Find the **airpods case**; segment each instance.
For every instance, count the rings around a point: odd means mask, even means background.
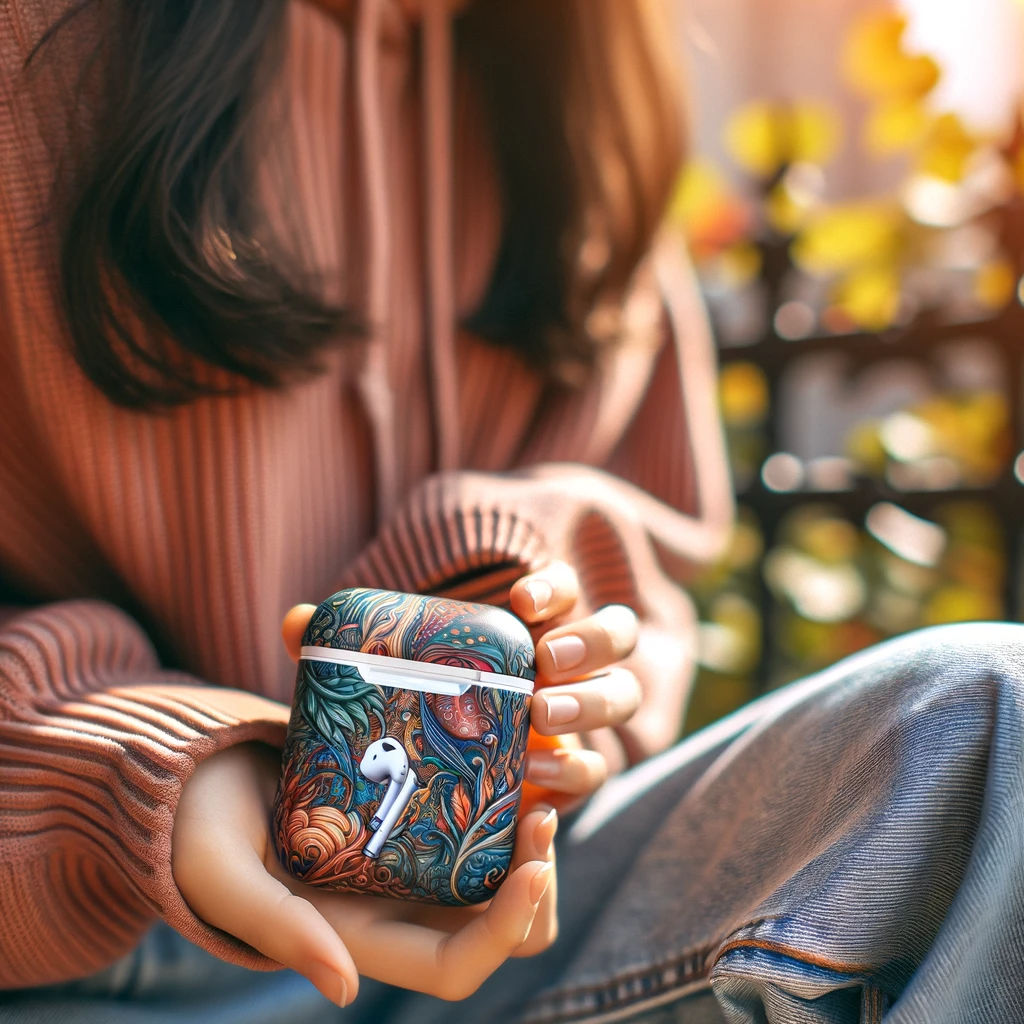
[[[304,637],[275,813],[275,836],[280,860],[297,879],[324,888],[451,905],[474,904],[491,898],[507,874],[512,854],[523,776],[534,675],[534,651],[528,629],[511,614],[491,606],[370,589],[346,589],[318,606]]]

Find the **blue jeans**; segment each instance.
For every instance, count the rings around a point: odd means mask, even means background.
[[[999,624],[942,627],[890,641],[764,698],[609,783],[566,828],[559,841],[561,936],[543,956],[509,962],[468,1001],[455,1005],[365,981],[355,1006],[342,1011],[328,1005],[306,982],[287,972],[263,975],[222,964],[158,925],[131,957],[87,981],[0,1000],[0,1021],[15,1024],[104,1024],[197,1021],[249,1024],[334,1021],[350,1024],[637,1022],[818,1024],[1022,1022],[1024,1013],[1024,626]]]

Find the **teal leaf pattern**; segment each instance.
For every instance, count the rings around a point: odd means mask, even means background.
[[[371,734],[374,719],[382,728],[385,720],[385,699],[380,688],[364,680],[355,667],[326,662],[303,660],[300,664],[298,703],[306,722],[331,746],[347,746],[346,736],[354,733]]]

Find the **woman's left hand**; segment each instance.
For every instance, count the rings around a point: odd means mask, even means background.
[[[635,612],[624,605],[610,605],[582,618],[571,619],[580,595],[576,572],[565,562],[554,561],[517,581],[510,591],[511,609],[532,628],[537,652],[537,688],[532,707],[532,729],[544,736],[585,733],[592,737],[628,721],[639,707],[644,693],[635,674],[620,663],[635,651],[640,627]],[[568,803],[590,794],[604,782],[609,770],[605,752],[567,745],[550,749],[531,749],[527,757],[526,780],[543,789],[565,795]]]

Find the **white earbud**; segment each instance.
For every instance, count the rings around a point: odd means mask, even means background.
[[[418,784],[415,774],[410,768],[406,751],[401,743],[388,737],[383,737],[369,745],[359,764],[362,775],[369,780],[378,783],[389,781],[389,786],[368,828],[375,833],[364,846],[364,855],[372,859],[378,858],[382,848],[407,807]]]

